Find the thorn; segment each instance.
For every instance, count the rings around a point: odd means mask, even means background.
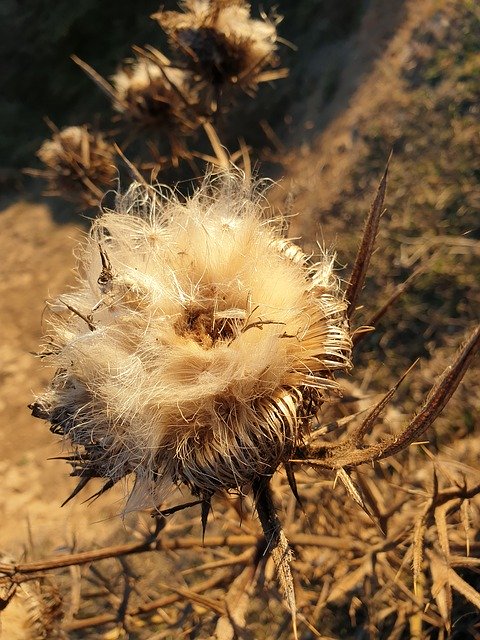
[[[64,506],[73,499],[88,483],[91,479],[91,476],[83,476],[79,481],[78,483],[72,492],[67,498],[61,505],[62,508]]]
[[[295,476],[291,462],[286,462],[284,465],[289,485],[298,505],[303,512],[305,512],[303,504],[298,492],[298,489]]]
[[[204,542],[206,529],[208,521],[208,517],[211,510],[211,495],[209,497],[201,501],[201,513],[202,535],[202,545]]]
[[[85,500],[84,499],[83,504],[87,502],[91,504],[107,491],[113,487],[116,483],[116,481],[109,479],[101,488],[101,489]]]
[[[88,326],[91,331],[95,331],[96,327],[93,322],[93,320],[91,316],[87,316],[83,314],[60,298],[59,301],[68,309],[73,313],[82,319]]]
[[[383,212],[383,206],[386,190],[389,164],[392,154],[389,155],[383,176],[378,187],[377,192],[366,221],[362,239],[359,246],[353,267],[352,272],[346,294],[346,298],[348,301],[347,316],[350,320],[356,310],[358,299],[364,284],[367,271],[373,253],[381,216]]]
[[[364,496],[362,493],[361,489],[353,480],[348,472],[344,467],[337,470],[336,475],[335,482],[339,479],[342,483],[351,499],[360,507],[382,534],[386,534],[380,523],[376,518],[367,504]]]
[[[396,393],[401,384],[420,360],[417,359],[405,372],[397,382],[370,411],[365,419],[353,432],[350,438],[356,448],[360,448],[361,445],[366,434],[370,432],[373,427],[376,420],[388,405]]]
[[[422,265],[410,274],[407,279],[396,287],[392,294],[382,306],[369,318],[364,327],[360,327],[354,331],[352,338],[354,347],[356,347],[361,340],[375,330],[376,325],[383,317],[394,303],[405,293],[420,274],[424,273],[426,267]]]
[[[183,503],[166,509],[157,509],[152,513],[152,517],[157,517],[158,515],[166,517],[184,509],[203,503],[203,500],[198,500],[187,503]]]

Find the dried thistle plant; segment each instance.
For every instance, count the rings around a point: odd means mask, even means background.
[[[119,69],[111,78],[111,83],[98,74],[92,67],[77,57],[71,57],[110,99],[114,108],[118,115],[113,118],[114,123],[121,117],[123,133],[127,133],[127,144],[142,130],[152,136],[159,134],[168,141],[169,151],[166,157],[160,156],[151,138],[147,144],[156,159],[157,171],[163,163],[170,162],[177,166],[179,159],[190,157],[183,140],[200,126],[204,113],[200,90],[191,72],[174,66],[170,60],[153,47],[145,49],[134,47],[137,56],[136,60],[125,60]]]
[[[161,11],[152,16],[167,33],[172,47],[181,53],[189,67],[209,83],[217,87],[227,84],[237,84],[245,90],[255,89],[260,82],[285,77],[286,69],[273,69],[278,63],[276,52],[276,22],[265,18],[261,20],[250,18],[250,4],[242,0],[185,0],[181,5],[183,12],[169,11]]]
[[[473,332],[452,363],[437,380],[423,406],[399,434],[381,437],[373,445],[364,443],[399,386],[400,381],[345,436],[329,440],[315,421],[321,405],[336,396],[338,385],[333,376],[350,368],[351,348],[364,334],[350,330],[349,321],[354,312],[373,250],[386,187],[385,173],[371,209],[345,296],[333,272],[333,256],[321,255],[315,262],[285,237],[285,221],[265,214],[261,194],[232,169],[207,180],[184,202],[172,193],[136,183],[118,199],[115,211],[107,211],[96,221],[84,251],[79,289],[51,303],[51,337],[43,355],[57,368],[51,387],[32,404],[33,415],[50,421],[52,431],[64,437],[74,449],[67,459],[80,479],[72,498],[95,476],[106,480],[100,494],[131,473],[136,477],[126,508],[154,507],[165,515],[192,504],[202,504],[202,523],[205,530],[212,497],[223,492],[251,493],[296,630],[296,603],[290,566],[292,553],[276,511],[270,481],[279,467],[284,466],[291,491],[298,498],[294,467],[299,464],[334,472],[349,494],[369,515],[379,516],[369,505],[369,492],[350,475],[354,467],[399,453],[419,438],[444,408],[480,346],[480,328]],[[186,485],[198,500],[161,511],[174,486]]]
[[[194,86],[191,73],[182,69],[173,67],[167,59],[156,51],[156,60],[145,57],[139,57],[136,61],[124,64],[111,79],[114,91],[112,96],[114,107],[123,117],[142,127],[152,127],[162,129],[166,131],[173,130],[184,135],[195,129],[198,125],[198,120],[192,117],[199,102],[199,96]]]
[[[20,584],[10,583],[0,584],[0,637],[10,640],[66,640],[67,636],[61,627],[63,612],[62,600],[55,582],[49,577],[43,577]],[[1,562],[12,562],[11,558],[1,554]]]
[[[47,168],[43,170],[26,170],[30,174],[44,178],[48,183],[47,195],[61,196],[69,200],[80,202],[87,206],[98,206],[106,188],[110,187],[118,174],[115,164],[115,151],[112,145],[106,141],[102,134],[91,130],[86,125],[80,126],[73,126],[60,130],[50,123],[53,133],[52,138],[44,142],[37,154],[39,158]]]
[[[57,369],[51,388],[32,405],[34,415],[51,421],[53,431],[66,437],[76,450],[69,460],[80,480],[75,493],[94,476],[108,479],[102,492],[132,472],[136,483],[127,508],[153,507],[166,500],[174,484],[186,484],[203,503],[205,523],[213,493],[230,489],[243,493],[253,489],[264,529],[279,528],[268,490],[268,481],[280,464],[286,464],[308,435],[311,421],[321,403],[337,388],[333,373],[348,369],[351,342],[345,315],[347,306],[333,272],[333,256],[323,256],[310,265],[298,248],[284,238],[284,220],[266,217],[260,195],[233,170],[207,181],[187,202],[137,183],[118,199],[116,211],[106,213],[96,221],[84,254],[82,283],[78,291],[50,303],[52,337],[48,359]],[[288,546],[283,534],[278,563],[288,571]]]
[[[333,257],[323,256],[309,267],[299,249],[283,238],[283,220],[266,217],[260,196],[234,171],[210,179],[186,202],[135,182],[117,202],[116,209],[97,219],[83,257],[83,282],[79,290],[50,304],[53,342],[49,358],[58,370],[51,389],[34,404],[35,413],[50,420],[54,430],[67,436],[79,451],[72,461],[82,481],[91,476],[106,477],[111,484],[132,471],[137,477],[132,503],[154,506],[166,498],[173,483],[186,483],[195,495],[207,502],[218,489],[242,490],[260,477],[269,478],[280,464],[288,460],[309,432],[309,421],[329,392],[335,391],[334,371],[349,369],[350,338],[345,318],[346,305],[333,272]]]

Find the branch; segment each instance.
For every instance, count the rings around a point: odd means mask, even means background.
[[[169,540],[157,540],[105,547],[101,549],[63,555],[57,557],[26,563],[0,563],[0,585],[6,581],[20,582],[38,577],[43,572],[78,565],[82,565],[101,560],[133,554],[163,550],[174,550],[191,549],[197,547],[211,548],[216,547],[248,547],[257,545],[262,538],[258,535],[229,535],[227,536],[214,536],[206,537],[203,541],[196,537],[180,537]],[[298,534],[291,537],[291,545],[317,546],[335,549],[344,549],[363,548],[359,541],[344,539],[332,536]]]
[[[138,616],[175,603],[183,599],[183,595],[178,592],[168,596],[164,596],[155,600],[150,601],[126,610],[126,616]],[[118,615],[114,613],[107,613],[83,619],[73,621],[64,625],[63,629],[67,631],[73,631],[95,626],[100,626],[105,624],[118,622]],[[215,587],[229,577],[230,572],[223,572],[193,586],[189,591],[199,594],[212,588]]]

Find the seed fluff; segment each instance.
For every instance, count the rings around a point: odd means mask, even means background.
[[[302,444],[310,429],[311,419],[322,402],[338,387],[333,375],[350,367],[351,340],[346,315],[346,304],[333,269],[334,257],[322,253],[315,262],[285,237],[285,220],[272,215],[265,203],[263,186],[250,184],[238,170],[233,169],[207,178],[191,196],[185,199],[168,190],[135,183],[117,199],[115,210],[107,210],[96,220],[82,252],[77,289],[49,303],[50,341],[43,355],[57,369],[49,389],[32,404],[33,414],[50,421],[52,431],[63,436],[74,449],[68,460],[80,482],[74,494],[93,477],[105,478],[104,490],[131,473],[136,479],[126,508],[156,506],[166,499],[174,485],[186,484],[193,494],[206,501],[218,490],[248,491],[251,484],[270,477]]]

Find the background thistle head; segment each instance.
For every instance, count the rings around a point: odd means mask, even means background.
[[[45,179],[47,183],[47,194],[61,196],[69,200],[77,201],[88,207],[98,205],[104,193],[114,182],[117,175],[115,160],[115,150],[112,144],[107,141],[101,133],[93,131],[87,126],[72,126],[59,130],[52,124],[52,136],[50,140],[46,140],[37,152],[39,158],[46,167],[42,170],[26,170],[31,174],[39,176]]]

